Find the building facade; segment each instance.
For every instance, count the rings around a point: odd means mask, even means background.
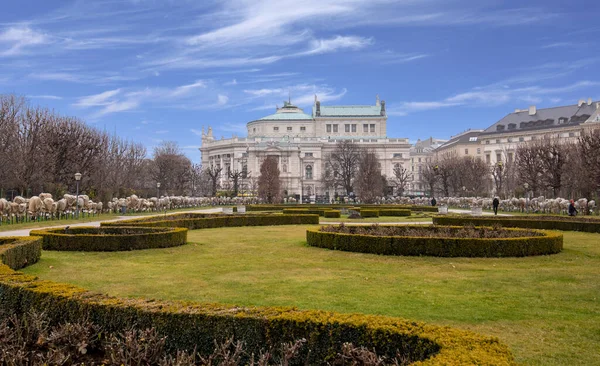
[[[433,158],[433,151],[434,151],[448,141],[447,140],[430,137],[429,139],[423,140],[419,140],[410,148],[410,174],[412,178],[406,193],[407,195],[422,196],[429,194],[427,185],[423,179],[422,173],[426,166]]]
[[[247,137],[242,138],[238,137],[215,139],[211,127],[202,132],[201,158],[203,167],[223,168],[220,179],[222,187],[227,184],[228,170],[247,171],[249,175],[241,184],[251,191],[252,180],[260,175],[260,166],[266,157],[275,157],[278,162],[284,195],[300,197],[304,200],[314,200],[320,197],[329,200],[337,193],[330,189],[324,189],[321,181],[326,157],[334,150],[338,141],[350,140],[377,153],[381,164],[382,174],[392,178],[395,163],[407,167],[409,161],[410,145],[407,138],[387,138],[387,116],[384,101],[377,99],[375,105],[322,106],[316,96],[310,115],[288,101],[281,108],[277,108],[275,113],[247,123]]]

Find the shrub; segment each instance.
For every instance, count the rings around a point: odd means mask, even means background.
[[[298,208],[288,209],[287,208],[282,210],[283,214],[295,214],[293,215],[302,214],[315,214],[321,216],[325,216],[326,211],[327,212],[331,210],[327,209],[302,209]]]
[[[339,218],[341,217],[340,212],[339,210],[332,210],[330,211],[325,211],[324,213],[324,217],[327,218]]]
[[[31,230],[32,235],[43,237],[43,250],[49,250],[78,251],[124,251],[157,248],[164,248],[184,245],[187,241],[187,228],[159,228],[137,227],[74,227],[67,230],[63,228],[58,228],[42,230]]]
[[[361,209],[360,213],[363,218],[375,217],[379,217],[379,211],[377,210],[365,209]]]
[[[13,269],[19,269],[37,262],[41,256],[42,243],[42,239],[38,237],[2,237],[0,240],[0,264],[4,264]]]
[[[588,220],[585,218],[561,216],[563,217],[543,216],[536,216],[492,217],[454,216],[433,217],[433,223],[441,225],[478,225],[483,226],[500,225],[504,227],[523,228],[550,230],[576,231],[596,233],[600,233],[600,220]]]
[[[563,235],[556,232],[537,231],[538,236],[529,236],[505,238],[472,238],[409,236],[378,236],[363,234],[359,234],[328,232],[321,229],[307,229],[307,243],[312,246],[345,251],[390,255],[417,256],[460,257],[518,257],[559,253],[563,247]],[[502,229],[509,231],[519,231],[525,235],[529,233],[516,229]],[[403,227],[403,230],[410,230],[411,227]],[[425,227],[413,227],[421,230]],[[461,227],[453,227],[458,231]]]
[[[218,215],[209,215],[211,216],[192,214],[174,214],[157,217],[127,220],[116,222],[105,222],[101,223],[101,227],[119,226],[125,225],[139,227],[183,227],[192,230],[208,228],[250,226],[292,225],[307,225],[319,223],[319,215],[292,215],[270,214]]]
[[[300,351],[299,356],[304,364],[325,364],[331,361],[341,352],[343,343],[359,344],[381,356],[394,357],[399,349],[409,362],[421,361],[420,365],[473,364],[513,365],[514,361],[507,347],[494,338],[475,334],[467,331],[382,316],[351,314],[340,314],[322,311],[304,311],[293,308],[242,307],[213,304],[198,304],[170,301],[150,301],[135,299],[119,299],[89,292],[71,285],[54,283],[13,271],[4,265],[0,265],[0,309],[15,311],[23,315],[33,309],[47,314],[50,323],[71,322],[86,319],[111,333],[123,332],[135,324],[138,329],[155,329],[160,336],[165,338],[165,350],[172,352],[179,350],[196,350],[203,354],[210,354],[215,341],[222,342],[233,335],[247,346],[247,354],[259,354],[260,350],[304,338],[307,346]]]
[[[379,216],[410,216],[412,212],[408,209],[380,209],[379,212]]]

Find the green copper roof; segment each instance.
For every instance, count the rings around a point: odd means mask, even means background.
[[[381,106],[363,105],[351,105],[347,106],[320,106],[320,117],[335,117],[339,116],[341,117],[350,116],[367,116],[372,117],[381,116]],[[316,107],[313,107],[313,115],[317,114],[316,113]]]
[[[298,120],[312,120],[312,116],[309,115],[304,113],[277,113],[258,119],[261,120],[285,120],[289,121]]]

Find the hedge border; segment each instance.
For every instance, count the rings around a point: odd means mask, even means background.
[[[38,237],[24,237],[0,237],[0,264],[3,264],[14,270],[26,267],[26,266],[37,262],[41,258],[42,242],[42,238]]]
[[[457,238],[441,238],[394,236],[380,236],[325,232],[318,229],[307,229],[307,244],[311,246],[336,250],[385,255],[420,256],[451,257],[519,257],[552,254],[559,253],[563,247],[563,235],[557,232],[539,231],[543,236],[514,238],[477,239]],[[424,226],[408,226],[416,228],[424,228]],[[452,226],[458,229],[462,226]],[[519,229],[504,229],[508,230],[521,230]]]
[[[366,218],[376,218],[380,216],[379,212],[378,210],[370,209],[362,209],[358,212],[360,212],[361,217]]]
[[[301,310],[285,307],[239,307],[215,304],[200,304],[187,302],[121,299],[91,292],[75,286],[46,281],[14,271],[5,265],[0,265],[0,308],[23,313],[34,309],[46,313],[53,323],[75,321],[85,318],[111,332],[123,331],[133,324],[141,328],[156,328],[159,334],[166,336],[167,349],[195,349],[203,353],[210,353],[214,347],[214,340],[221,341],[231,336],[246,343],[251,351],[305,337],[310,354],[305,355],[311,364],[325,364],[329,358],[335,355],[343,342],[351,342],[375,349],[381,355],[393,355],[396,349],[411,349],[415,365],[475,364],[484,365],[515,365],[514,359],[507,346],[494,337],[485,336],[454,328],[433,325],[384,316],[353,314],[344,314],[322,311]]]
[[[372,204],[333,204],[329,205],[323,204],[291,204],[269,205],[257,205],[246,205],[246,211],[279,211],[285,209],[303,208],[318,209],[340,209],[344,208],[348,209],[355,208],[374,209],[385,210],[389,209],[393,210],[398,209],[405,209],[413,211],[428,212],[438,212],[438,207],[434,206],[416,205],[402,205],[384,204],[380,205]]]
[[[407,209],[380,209],[379,212],[379,216],[399,216],[406,217],[411,216],[411,210]]]
[[[314,208],[316,209],[309,208],[303,209],[305,208],[284,208],[282,211],[283,214],[315,214],[324,217],[326,212],[332,211],[329,209],[322,209]]]
[[[331,210],[325,212],[324,215],[325,218],[340,218],[341,216],[341,212],[338,210]]]
[[[210,228],[247,226],[263,226],[286,225],[306,225],[319,224],[319,215],[286,215],[280,214],[258,215],[254,214],[234,215],[217,215],[209,217],[196,217],[195,214],[187,214],[183,213],[157,217],[153,220],[149,218],[135,219],[113,222],[102,222],[101,227],[119,226],[152,227],[183,227],[192,230]]]
[[[125,251],[147,249],[175,247],[183,245],[187,243],[187,235],[188,229],[179,227],[162,228],[140,227],[128,227],[120,225],[120,226],[106,228],[85,226],[69,228],[69,233],[65,233],[65,228],[53,228],[42,230],[32,230],[29,234],[42,237],[42,246],[44,250],[79,251]],[[105,231],[112,231],[115,235],[94,234],[100,230]],[[123,231],[136,232],[132,233],[122,234]]]
[[[572,221],[544,219],[540,217],[528,216],[524,218],[510,217],[492,217],[454,216],[433,217],[433,223],[441,225],[459,225],[457,226],[472,225],[487,226],[500,225],[504,227],[525,228],[544,230],[578,231],[582,232],[600,233],[600,220],[597,222],[591,222],[577,221],[576,217]]]

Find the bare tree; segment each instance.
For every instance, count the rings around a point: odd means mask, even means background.
[[[396,195],[402,196],[408,185],[408,184],[412,177],[411,173],[399,163],[395,163],[393,171],[394,176],[391,180],[396,188]]]
[[[588,132],[582,133],[578,139],[577,150],[579,158],[579,166],[581,171],[579,189],[584,196],[591,197],[593,193],[600,197],[600,130],[594,130]]]
[[[429,193],[430,197],[434,197],[435,193],[435,188],[439,180],[439,177],[435,168],[436,164],[432,162],[427,164],[423,166],[423,169],[421,173],[422,178],[429,189]]]
[[[333,188],[335,189],[342,188],[348,196],[353,190],[354,181],[358,172],[360,157],[361,159],[361,148],[350,140],[338,141],[334,150],[325,158],[325,167],[322,179],[323,185],[327,188]]]
[[[260,169],[260,175],[258,179],[258,195],[267,203],[275,203],[279,201],[281,187],[280,176],[280,171],[278,167],[278,160],[274,157],[268,156],[262,163]]]
[[[233,197],[237,197],[239,192],[240,185],[240,181],[243,179],[246,174],[243,170],[242,170],[233,169],[228,172],[228,176],[232,184],[233,192]]]
[[[556,139],[545,140],[539,147],[541,148],[540,155],[540,164],[543,170],[542,183],[545,186],[552,189],[553,197],[558,197],[563,182],[562,178],[567,159],[567,153],[566,146],[562,144]]]
[[[358,168],[358,172],[355,184],[361,201],[365,203],[371,203],[375,202],[377,197],[383,196],[385,187],[383,178],[381,172],[380,162],[376,154],[372,151],[363,151],[360,157]]]
[[[205,171],[208,176],[211,183],[211,196],[216,196],[217,191],[219,183],[219,179],[223,168],[222,167],[218,167],[213,165],[214,166],[209,166]]]
[[[447,197],[450,196],[450,189],[452,182],[453,178],[456,177],[458,163],[458,159],[456,155],[452,154],[443,154],[442,159],[437,161],[433,168],[435,173],[438,175],[440,184],[442,189],[442,193]]]
[[[189,178],[189,172],[191,168],[191,161],[181,151],[177,143],[170,141],[162,143],[154,149],[154,177],[156,182],[161,182],[161,185],[167,193],[176,194],[183,194]]]
[[[517,146],[515,161],[519,179],[522,183],[527,183],[529,187],[533,192],[534,196],[540,193],[540,189],[543,185],[542,178],[544,171],[541,161],[544,157],[541,152],[542,150],[540,142],[536,141],[531,141]]]

